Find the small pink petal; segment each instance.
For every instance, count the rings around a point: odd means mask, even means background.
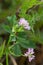
[[[25,29],[30,30],[30,26],[25,26]]]
[[[34,54],[34,49],[32,48],[28,48],[28,52],[32,54]]]
[[[30,30],[30,27],[28,21],[23,18],[20,18],[19,25],[21,25],[25,28],[24,29]]]
[[[36,57],[33,55],[31,56],[29,56],[29,62],[30,62]]]

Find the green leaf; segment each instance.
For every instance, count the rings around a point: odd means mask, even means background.
[[[27,49],[30,48],[36,48],[36,46],[34,42],[30,40],[28,40],[24,38],[18,37],[18,42],[20,46]]]
[[[22,55],[21,50],[19,45],[15,44],[10,50],[10,53],[15,56],[21,56]]]
[[[7,17],[8,23],[9,21],[12,26],[16,24],[17,24],[17,19],[15,14],[11,16],[9,16]]]
[[[30,34],[26,31],[24,32],[22,32],[18,33],[17,38],[18,44],[24,48],[26,48],[26,49],[30,47],[31,48],[36,48],[36,47],[35,43],[31,40],[29,39],[28,34]]]
[[[3,24],[2,27],[6,32],[11,33],[11,29],[10,26]]]
[[[4,42],[0,47],[0,59],[3,55],[5,46],[5,40]]]
[[[14,33],[12,33],[10,37],[10,42],[15,42],[16,41],[16,37]]]

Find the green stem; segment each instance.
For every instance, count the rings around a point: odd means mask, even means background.
[[[11,33],[9,37],[8,43],[7,44],[7,48],[5,49],[8,49],[11,37],[11,34],[13,33]],[[8,65],[8,54],[6,50],[6,65]],[[12,32],[15,32],[14,31],[14,25],[13,23]]]
[[[6,65],[10,65],[8,63],[8,53],[6,53]]]
[[[10,41],[11,34],[10,33],[9,39],[7,45],[9,45]],[[13,23],[12,32],[14,32],[14,25]]]

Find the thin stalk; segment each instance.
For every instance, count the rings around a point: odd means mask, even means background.
[[[8,53],[6,53],[6,65],[10,65],[8,63]]]
[[[9,45],[11,36],[11,35],[10,33],[9,39],[7,45]],[[12,32],[14,32],[14,25],[13,23]]]
[[[14,57],[10,55],[9,55],[11,60],[13,63],[13,65],[17,65],[17,63]]]

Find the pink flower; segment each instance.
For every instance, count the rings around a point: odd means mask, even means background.
[[[28,48],[28,50],[25,54],[26,58],[27,56],[30,63],[35,57],[33,54],[34,54],[34,49],[32,48]]]
[[[20,18],[19,25],[24,27],[25,29],[30,30],[30,27],[28,22],[26,22],[28,21],[23,18]]]

